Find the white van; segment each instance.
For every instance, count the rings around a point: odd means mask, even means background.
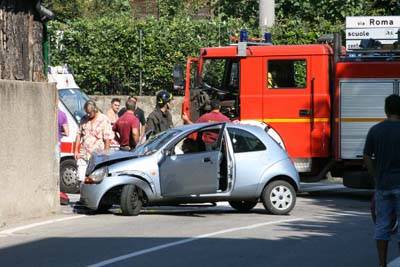
[[[60,191],[67,193],[79,193],[79,181],[77,175],[77,169],[76,162],[73,155],[74,144],[80,120],[85,114],[83,107],[85,103],[89,98],[78,86],[75,81],[73,76],[66,65],[64,66],[49,67],[48,72],[48,81],[56,83],[59,99],[58,108],[66,114],[68,120],[69,132],[69,136],[63,136],[61,140],[60,151],[61,152],[60,159]]]

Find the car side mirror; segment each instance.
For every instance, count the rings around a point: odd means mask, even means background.
[[[184,86],[185,82],[184,79],[183,66],[180,64],[178,64],[174,66],[173,73],[173,83],[174,81],[173,89],[177,91],[184,90]]]

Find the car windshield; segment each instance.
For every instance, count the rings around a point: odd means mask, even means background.
[[[153,154],[164,146],[170,140],[181,132],[181,130],[174,129],[170,129],[170,130],[165,131],[153,136],[149,139],[142,145],[141,145],[134,150],[133,153],[138,156],[145,156]]]
[[[68,110],[73,116],[77,121],[79,123],[81,119],[85,114],[84,107],[83,109],[85,102],[90,99],[89,98],[83,91],[78,88],[74,89],[62,89],[58,90],[59,98],[61,102],[65,105]]]

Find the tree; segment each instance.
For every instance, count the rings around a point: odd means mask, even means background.
[[[36,1],[12,0],[0,1],[0,79],[34,81],[44,81],[45,77],[43,73],[44,65],[42,49],[43,25],[36,15],[35,5]]]

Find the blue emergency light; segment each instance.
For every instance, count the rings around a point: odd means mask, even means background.
[[[247,42],[248,40],[248,31],[245,29],[241,29],[240,32],[240,42]]]
[[[269,32],[265,32],[264,35],[264,42],[268,44],[272,44],[272,34]]]

